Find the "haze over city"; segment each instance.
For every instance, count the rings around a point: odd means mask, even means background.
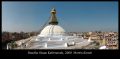
[[[98,30],[105,31],[117,31],[118,33],[118,2],[2,2],[2,31],[17,32],[23,31],[26,32],[36,31],[40,30],[41,26],[44,25],[45,22],[49,20],[50,14],[51,9],[54,8],[57,10],[57,15],[56,13],[57,19],[59,23],[58,25],[62,26],[66,31],[67,32],[79,32],[94,31]]]

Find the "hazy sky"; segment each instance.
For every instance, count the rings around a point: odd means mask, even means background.
[[[118,2],[111,1],[109,2],[104,1],[104,2],[71,2],[64,1],[64,2],[31,2],[26,2],[28,1],[22,2],[15,2],[12,1],[8,2],[2,2],[2,31],[18,32],[23,31],[28,32],[35,31],[39,30],[44,23],[48,20],[50,16],[50,12],[53,7],[56,9],[57,13],[57,18],[59,22],[59,25],[65,29],[68,32],[72,31],[73,32],[77,32],[92,31],[96,30],[107,31],[118,31]]]

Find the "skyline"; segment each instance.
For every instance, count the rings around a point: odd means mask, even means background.
[[[48,20],[49,20],[50,14],[51,16],[50,12],[53,7],[56,9],[57,13],[56,15],[57,17],[58,23],[59,21],[58,25],[62,26],[65,30],[67,32],[77,32],[94,31],[98,30],[105,31],[117,31],[118,33],[118,2],[2,2],[2,31],[19,32],[23,31],[26,32],[36,31],[40,30],[41,26]]]

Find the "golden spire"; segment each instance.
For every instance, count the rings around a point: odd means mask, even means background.
[[[56,11],[54,7],[51,11],[51,17],[49,23],[50,24],[55,25],[59,24],[58,23],[55,13],[56,15]]]

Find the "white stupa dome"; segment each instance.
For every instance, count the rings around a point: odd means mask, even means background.
[[[39,36],[49,36],[54,35],[52,36],[61,35],[65,34],[65,31],[61,26],[57,25],[49,25],[45,27],[41,32]]]

